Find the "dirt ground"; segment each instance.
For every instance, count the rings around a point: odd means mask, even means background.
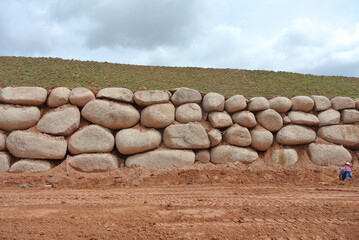
[[[339,167],[320,167],[304,163],[296,166],[285,167],[259,162],[248,166],[241,164],[225,164],[221,165],[199,164],[180,169],[170,170],[156,170],[137,167],[121,169],[104,173],[83,173],[70,169],[67,173],[65,162],[45,173],[0,173],[0,239],[359,239],[359,178],[343,182],[337,180]],[[358,170],[354,165],[354,176]]]

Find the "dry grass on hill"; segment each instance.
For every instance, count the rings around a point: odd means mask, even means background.
[[[204,92],[214,91],[226,96],[241,94],[249,98],[255,96],[262,96],[270,98],[276,96],[312,95],[339,96],[359,97],[359,78],[353,78],[337,76],[318,76],[284,72],[239,70],[235,69],[214,69],[183,67],[162,67],[129,65],[100,62],[66,60],[55,58],[0,57],[0,87],[11,86],[40,86],[50,88],[61,86],[74,87],[85,87],[96,90],[106,87],[125,87],[132,90],[151,89],[170,89],[184,86],[197,89]]]

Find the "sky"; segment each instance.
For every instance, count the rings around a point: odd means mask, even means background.
[[[285,71],[321,75],[338,75],[359,77],[359,0],[100,0],[0,0],[0,56],[55,57],[70,59],[120,63],[141,65],[193,67]]]

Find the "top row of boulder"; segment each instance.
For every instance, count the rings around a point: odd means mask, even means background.
[[[354,99],[347,97],[335,97],[330,100],[324,96],[295,96],[290,99],[285,97],[276,97],[269,100],[263,97],[255,97],[249,100],[241,95],[234,95],[227,99],[222,95],[212,92],[205,94],[203,98],[200,92],[194,89],[182,87],[177,89],[172,93],[167,90],[150,90],[138,91],[134,93],[130,90],[125,88],[105,88],[99,91],[96,96],[93,92],[88,89],[80,87],[71,90],[65,87],[54,88],[49,94],[46,89],[39,87],[5,87],[0,90],[0,102],[12,104],[40,106],[46,103],[50,107],[57,107],[65,104],[70,103],[79,107],[84,107],[90,101],[96,98],[105,99],[128,103],[135,103],[139,106],[144,107],[155,104],[171,102],[176,106],[188,103],[201,103],[205,112],[220,111],[225,111],[232,113],[246,109],[253,112],[265,110],[270,108],[282,113],[292,110],[307,112],[312,111],[324,111],[330,108],[337,110],[356,108],[359,109],[359,99]]]

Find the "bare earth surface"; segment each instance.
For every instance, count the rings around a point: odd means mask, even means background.
[[[154,170],[134,167],[105,173],[80,173],[70,169],[66,175],[66,167],[64,163],[45,173],[23,174],[0,173],[0,239],[359,239],[359,182],[356,178],[350,181],[341,182],[337,180],[338,168],[309,166],[304,168],[298,167],[279,168],[259,163],[250,167],[239,164],[214,165],[208,164],[196,164],[188,168],[173,170]]]

